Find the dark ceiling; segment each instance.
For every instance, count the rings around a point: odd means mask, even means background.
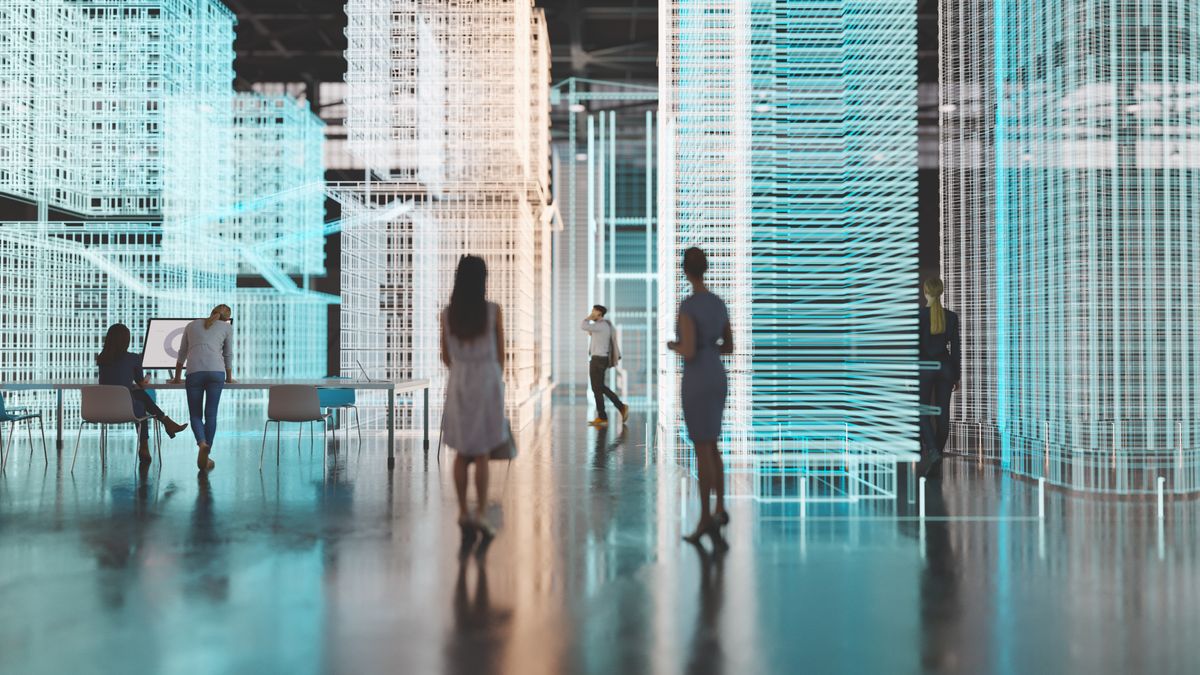
[[[239,17],[236,68],[240,83],[279,81],[302,82],[341,81],[345,68],[345,0],[224,0]],[[545,9],[552,46],[554,82],[573,76],[613,80],[651,82],[656,80],[658,0],[604,0],[595,3],[582,0],[541,0],[537,5]],[[916,0],[919,18],[920,78],[922,82],[937,82],[937,0]]]

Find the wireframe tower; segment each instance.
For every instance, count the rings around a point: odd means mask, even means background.
[[[303,103],[233,93],[233,14],[218,0],[0,0],[0,194],[33,203],[37,218],[0,223],[0,303],[14,320],[0,325],[0,377],[10,381],[94,378],[94,355],[109,323],[124,321],[138,338],[151,316],[203,315],[217,302],[226,302],[247,320],[235,325],[238,353],[237,372],[250,378],[324,375],[327,306],[338,298],[308,291],[288,276],[323,274],[324,201],[321,124]],[[239,289],[238,272],[256,274],[270,282],[269,288]],[[23,393],[23,405],[47,406],[45,394]],[[66,220],[50,217],[52,209],[70,214]]]
[[[516,426],[532,418],[549,389],[550,210],[549,205],[549,45],[543,14],[520,0],[485,0],[464,5],[443,0],[352,0],[348,5],[347,125],[351,149],[370,167],[371,180],[338,188],[347,195],[343,236],[343,370],[358,373],[358,363],[384,378],[431,378],[434,409],[440,411],[445,370],[438,360],[439,311],[447,303],[458,258],[469,253],[484,256],[489,268],[489,295],[503,307],[507,345],[506,398]]]
[[[1200,7],[1162,0],[942,3],[944,260],[952,306],[958,304],[969,340],[956,438],[961,451],[994,456],[1012,471],[1076,490],[1121,493],[1152,493],[1160,475],[1176,493],[1200,490],[1195,425],[1200,404],[1193,385],[1200,340],[1194,309],[1200,282],[1196,204],[1200,198],[1200,111],[1191,103],[1200,84]]]
[[[661,4],[661,98],[659,240],[661,334],[675,335],[675,307],[688,292],[679,267],[682,251],[693,244],[708,251],[710,285],[728,304],[737,349],[727,363],[731,376],[725,429],[736,453],[782,451],[799,457],[809,452],[903,453],[916,450],[916,309],[911,299],[916,282],[916,57],[915,8],[905,1],[841,2],[742,0],[676,0]],[[678,357],[663,352],[659,398],[667,429],[678,429]]]

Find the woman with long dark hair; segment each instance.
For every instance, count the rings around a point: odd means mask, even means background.
[[[510,433],[505,416],[503,373],[505,358],[502,308],[486,299],[487,268],[483,258],[467,255],[459,261],[449,305],[441,314],[441,360],[450,369],[442,422],[442,439],[445,444],[456,451],[453,472],[459,508],[458,522],[462,532],[464,549],[473,545],[476,538],[482,536],[484,546],[495,534],[485,519],[488,484],[488,462],[490,452],[507,441]],[[473,465],[475,469],[476,504],[474,513],[468,507],[468,468]]]
[[[179,383],[182,369],[187,368],[186,391],[192,427],[198,448],[197,465],[202,472],[215,469],[215,462],[209,457],[217,426],[219,404],[225,385],[234,382],[232,375],[233,341],[230,306],[221,304],[213,308],[206,319],[196,319],[187,324],[181,339],[173,383]]]
[[[943,453],[949,436],[951,392],[957,389],[961,374],[960,324],[958,314],[943,307],[941,297],[944,291],[943,280],[929,277],[921,286],[927,305],[919,310],[919,354],[921,360],[939,362],[939,368],[933,371],[919,370],[919,395],[921,404],[936,406],[939,410],[936,415],[920,415],[920,428],[922,461],[921,474],[931,478],[939,477]]]
[[[139,417],[145,416],[147,412],[161,423],[170,438],[187,428],[186,424],[177,424],[159,408],[144,387],[149,381],[142,370],[142,356],[128,351],[131,340],[130,330],[124,324],[116,323],[109,327],[104,339],[102,351],[94,357],[98,368],[99,384],[122,386],[130,389],[135,414]],[[138,448],[139,461],[144,464],[150,463],[152,458],[149,448],[149,421],[138,424],[139,441]]]
[[[668,343],[668,348],[680,355],[684,361],[681,388],[681,401],[688,434],[695,447],[702,514],[693,533],[684,537],[689,543],[698,544],[702,536],[709,535],[715,547],[722,548],[726,545],[719,529],[730,521],[724,504],[724,478],[723,463],[718,446],[728,387],[726,372],[720,356],[734,352],[734,344],[727,308],[722,299],[708,290],[704,280],[708,267],[707,257],[701,249],[692,247],[685,252],[682,268],[694,292],[680,304],[677,322],[677,340]],[[715,498],[715,504],[710,506],[710,498]]]

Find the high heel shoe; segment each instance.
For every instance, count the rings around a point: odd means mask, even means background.
[[[708,531],[706,534],[709,536],[713,546],[714,552],[723,552],[729,549],[729,544],[721,533],[720,527],[714,524]]]
[[[461,520],[459,523],[461,533],[460,554],[464,555],[468,553],[474,546],[479,533],[477,526],[473,521],[467,520]]]
[[[714,514],[714,522],[719,526],[723,527],[728,525],[730,521],[729,515],[726,511],[722,510]]]
[[[694,545],[699,545],[703,537],[707,534],[711,534],[712,531],[717,531],[719,537],[719,526],[712,520],[698,524],[697,529],[690,534],[682,536],[683,540]]]

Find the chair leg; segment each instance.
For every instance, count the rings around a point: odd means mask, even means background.
[[[2,472],[6,465],[7,454],[5,450],[5,441],[3,429],[3,423],[0,423],[0,472]]]
[[[44,422],[44,418],[40,414],[38,418],[45,462],[48,466],[48,453],[45,434]]]
[[[361,426],[358,408],[355,406],[350,407],[353,411],[355,420],[355,424],[357,432],[359,444],[359,451],[361,454],[362,444],[362,439]]]
[[[26,420],[25,424],[27,431],[27,438],[29,442],[29,459],[31,460],[33,455],[34,447],[33,439],[32,434],[32,420]]]
[[[73,455],[71,467],[71,471],[73,474],[73,471],[77,457],[83,427],[87,422],[81,422],[77,434],[77,439],[74,450]]]
[[[269,427],[270,422],[269,420],[264,423],[264,430],[262,440],[262,444],[260,450],[260,461],[259,468],[261,472],[263,465],[263,460],[265,453],[265,447],[267,431]]]
[[[322,420],[323,424],[322,450],[323,468],[326,466],[328,451],[327,428],[327,418]]]
[[[14,440],[16,427],[16,422],[10,422],[8,429],[8,437],[6,446],[0,450],[6,456],[11,455],[12,449],[14,444]]]
[[[278,467],[280,463],[281,432],[282,423],[278,421],[275,422],[277,429],[277,451],[276,455],[277,463]]]

